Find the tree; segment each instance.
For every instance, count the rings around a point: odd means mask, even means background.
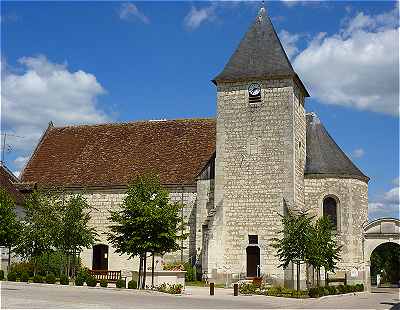
[[[313,217],[308,216],[306,211],[295,212],[288,209],[287,215],[282,217],[282,223],[283,229],[279,232],[282,234],[282,238],[274,238],[272,246],[277,249],[277,255],[281,262],[280,267],[287,268],[291,262],[296,264],[297,268],[297,290],[300,290],[300,265],[305,262],[306,262],[310,254],[309,250],[309,246],[312,236],[311,231],[312,221]]]
[[[164,253],[177,250],[181,248],[177,241],[187,236],[180,234],[182,222],[180,215],[181,205],[169,202],[169,194],[161,185],[157,176],[152,174],[148,174],[138,177],[130,184],[126,193],[127,194],[120,209],[115,211],[110,211],[110,220],[113,224],[110,227],[110,232],[108,235],[108,239],[116,249],[116,252],[120,254],[126,254],[131,258],[140,256],[139,277],[139,283],[145,288],[146,266],[146,253],[150,252],[154,255],[156,253]],[[144,270],[143,281],[141,281],[141,273],[142,269]]]
[[[18,243],[20,238],[20,232],[23,224],[19,221],[15,212],[15,204],[13,200],[6,190],[0,187],[0,245],[4,246],[8,248],[8,271],[10,271],[10,267],[11,259],[12,248],[19,244]]]
[[[69,276],[71,268],[70,260],[71,254],[73,259],[73,267],[72,274],[75,276],[76,255],[81,252],[84,248],[88,248],[94,245],[97,234],[95,228],[89,227],[90,215],[90,207],[85,198],[81,195],[72,195],[66,203],[61,205],[60,219],[59,228],[56,239],[56,246],[68,257],[67,272],[66,272]]]
[[[320,286],[320,270],[323,266],[325,270],[325,279],[327,279],[327,271],[334,271],[337,262],[340,258],[339,254],[341,249],[337,244],[336,238],[333,234],[333,223],[329,217],[320,217],[313,226],[311,230],[312,237],[311,242],[308,246],[309,248],[308,262],[317,270],[317,285]]]
[[[36,274],[37,269],[36,258],[45,253],[49,254],[54,249],[57,233],[59,229],[60,208],[59,206],[60,200],[57,196],[46,194],[43,192],[36,190],[28,196],[25,202],[25,211],[24,224],[21,234],[20,242],[16,248],[16,252],[24,258],[34,260],[34,273]]]

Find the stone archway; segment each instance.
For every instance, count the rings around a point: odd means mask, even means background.
[[[400,245],[400,220],[392,218],[381,218],[367,223],[364,227],[364,261],[365,265],[364,278],[364,282],[368,291],[372,290],[371,289],[371,274],[370,272],[371,262],[370,260],[372,252],[380,245],[386,243],[395,243]]]

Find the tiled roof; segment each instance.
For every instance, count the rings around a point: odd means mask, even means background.
[[[307,113],[306,118],[307,125],[306,134],[306,160],[305,175],[319,175],[346,176],[359,178],[367,181],[370,179],[361,172],[340,148],[329,134],[319,119],[314,113]]]
[[[214,82],[225,81],[229,81],[246,80],[258,78],[279,77],[293,77],[303,90],[306,96],[309,96],[303,84],[295,72],[284,50],[270,19],[267,15],[265,9],[262,7],[256,19],[241,41],[238,47],[225,66],[222,72],[214,78]]]
[[[81,187],[90,186],[115,186],[128,184],[131,179],[140,174],[147,172],[153,172],[159,174],[162,184],[194,184],[197,176],[215,151],[215,119],[183,119],[181,120],[145,121],[117,124],[91,125],[64,127],[49,127],[20,177],[23,182],[35,182],[43,186],[77,186]]]
[[[124,186],[135,176],[150,171],[158,173],[163,184],[195,184],[196,178],[212,157],[215,151],[216,133],[216,124],[215,119],[183,119],[185,120],[148,121],[118,124],[75,126],[58,128],[49,127],[23,172],[21,179],[23,183],[36,182],[40,185],[49,186],[75,186],[79,187],[94,186]],[[350,160],[330,136],[315,114],[307,114],[306,159],[305,175],[356,177],[365,180],[369,180]]]
[[[16,187],[15,183],[19,182],[18,178],[12,174],[13,173],[6,168],[2,163],[0,166],[0,182],[1,188],[4,188],[10,195],[14,200],[16,204],[21,204],[23,201],[24,196],[20,193]]]

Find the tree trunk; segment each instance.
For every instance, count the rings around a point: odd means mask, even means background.
[[[300,289],[300,262],[297,262],[297,291],[301,290]]]
[[[67,265],[66,270],[67,268],[66,272],[66,274],[69,278],[71,276],[70,271],[70,255],[68,252],[67,257]]]
[[[308,263],[306,263],[306,286],[308,290],[310,287],[310,283],[309,268],[310,268]]]
[[[145,251],[143,261],[143,277],[142,288],[145,289],[146,287],[146,261],[147,255]]]
[[[155,262],[154,259],[155,261],[154,257],[154,251],[152,254],[152,275],[151,286],[153,290],[154,284],[154,264]]]
[[[325,286],[329,286],[328,273],[325,269]]]
[[[143,257],[144,256],[140,255],[139,260],[140,260],[139,262],[139,266],[138,281],[138,289],[142,288],[141,287],[141,278],[142,262]]]
[[[12,272],[11,271],[11,245],[8,249],[8,273]]]
[[[317,267],[317,287],[320,287],[320,267]]]

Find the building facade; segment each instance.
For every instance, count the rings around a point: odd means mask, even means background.
[[[73,193],[83,193],[91,206],[95,207],[91,222],[101,234],[99,244],[83,252],[81,256],[88,267],[95,269],[123,270],[129,276],[130,270],[137,270],[138,262],[116,254],[106,238],[109,210],[116,210],[125,196],[126,186],[132,178],[147,171],[156,172],[170,193],[171,200],[183,202],[185,207],[183,216],[188,223],[189,238],[185,242],[183,252],[167,254],[163,259],[170,261],[190,261],[215,282],[230,282],[249,277],[263,276],[272,282],[290,287],[295,283],[295,274],[291,266],[285,270],[278,267],[279,262],[271,242],[282,230],[281,217],[290,209],[305,209],[318,216],[330,215],[335,222],[337,239],[343,248],[338,270],[348,273],[352,281],[361,281],[363,277],[363,224],[367,221],[368,199],[368,178],[357,168],[334,141],[315,114],[305,112],[305,100],[309,95],[306,88],[294,70],[264,9],[262,9],[222,71],[213,81],[216,86],[217,100],[217,114],[215,119],[194,119],[151,121],[85,126],[55,127],[50,124],[22,174],[22,182],[44,187],[61,186]],[[303,285],[313,277],[305,267],[301,278]]]

